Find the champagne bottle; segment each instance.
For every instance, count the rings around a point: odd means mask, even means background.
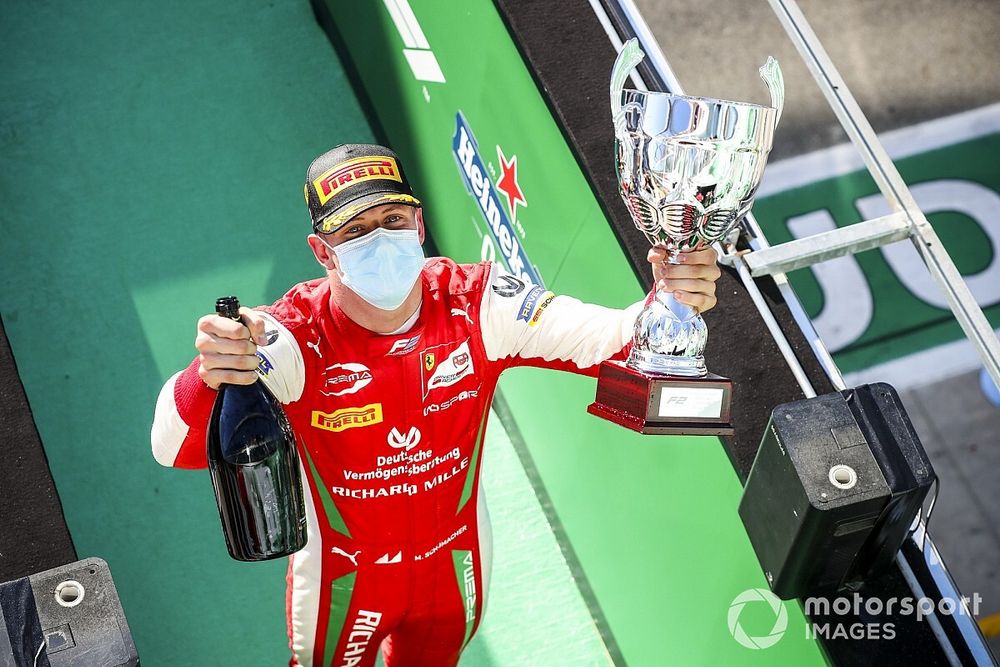
[[[207,434],[207,458],[227,547],[231,556],[239,561],[261,561],[289,555],[306,546],[307,532],[299,459],[296,448],[295,435],[279,402],[261,380],[249,385],[220,385]],[[238,298],[231,296],[217,299],[216,311],[221,316],[240,321]]]

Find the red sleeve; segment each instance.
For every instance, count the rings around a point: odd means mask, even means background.
[[[207,428],[217,392],[206,385],[198,374],[199,362],[196,358],[177,378],[174,388],[174,398],[179,415],[188,426],[188,431],[181,445],[173,465],[182,468],[207,468],[206,439]]]

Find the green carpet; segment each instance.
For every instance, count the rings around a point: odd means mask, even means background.
[[[133,2],[4,4],[1,40],[4,66],[0,75],[0,213],[3,244],[1,309],[80,557],[99,555],[109,562],[144,665],[274,665],[287,661],[283,593],[284,562],[245,565],[228,559],[207,474],[163,469],[151,458],[148,432],[156,395],[163,380],[193,357],[194,324],[221,293],[236,293],[248,304],[273,300],[292,283],[317,274],[302,239],[309,229],[300,193],[305,167],[316,153],[344,140],[369,140],[372,134],[306,2],[188,3]]]
[[[157,392],[163,381],[192,358],[195,321],[224,293],[237,293],[245,303],[271,302],[293,283],[319,274],[303,241],[309,227],[301,197],[302,176],[310,159],[335,143],[372,140],[371,131],[307,2],[189,3],[126,2],[4,4],[0,33],[0,233],[3,240],[0,307],[80,557],[96,555],[108,560],[144,665],[276,665],[288,660],[284,624],[284,561],[241,565],[226,555],[207,473],[163,469],[151,457],[148,433]],[[499,420],[494,420],[485,455],[496,535],[496,559],[488,616],[462,664],[523,664],[526,653],[550,664],[605,664],[603,647]]]

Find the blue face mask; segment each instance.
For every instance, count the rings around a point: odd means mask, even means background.
[[[417,230],[388,230],[380,228],[359,238],[344,242],[332,249],[339,259],[341,282],[370,304],[383,310],[393,310],[402,305],[420,275],[425,259]]]

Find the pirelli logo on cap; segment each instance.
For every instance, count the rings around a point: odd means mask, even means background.
[[[312,411],[311,426],[333,432],[338,432],[352,428],[369,426],[383,421],[382,408],[381,403],[375,403],[364,406],[339,409],[330,414],[317,410]]]
[[[335,195],[357,184],[376,179],[390,179],[402,183],[400,172],[395,159],[388,156],[366,156],[345,161],[317,177],[312,183],[319,199],[319,204],[323,205]]]

